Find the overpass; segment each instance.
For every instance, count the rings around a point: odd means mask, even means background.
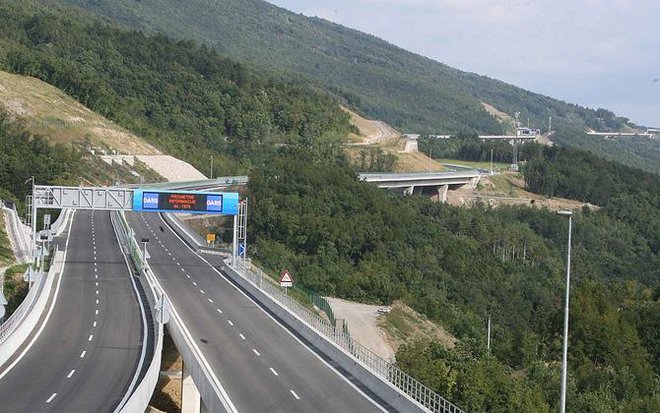
[[[367,182],[374,183],[379,187],[401,192],[405,194],[428,194],[433,196],[438,195],[440,202],[445,202],[448,189],[456,189],[462,187],[475,187],[479,181],[480,175],[478,170],[467,169],[469,170],[446,172],[410,173],[363,173],[359,174],[359,179]]]

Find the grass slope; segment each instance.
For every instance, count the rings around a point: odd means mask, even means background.
[[[61,143],[68,144],[76,142],[85,142],[96,148],[110,151],[114,149],[124,153],[151,155],[160,153],[157,149],[105,118],[90,110],[62,91],[51,85],[33,77],[15,75],[0,70],[0,106],[14,117],[23,121],[24,126],[34,133],[48,138],[51,143]]]

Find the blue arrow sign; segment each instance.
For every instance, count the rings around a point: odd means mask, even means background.
[[[238,256],[243,257],[245,257],[245,244],[243,243],[239,243],[238,248]]]

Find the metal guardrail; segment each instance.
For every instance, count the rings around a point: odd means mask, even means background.
[[[43,275],[37,277],[37,282],[29,292],[25,298],[8,319],[4,321],[0,327],[0,344],[19,326],[24,317],[32,308],[34,303],[39,295],[44,284],[45,277]]]
[[[264,278],[269,276],[264,274],[262,270],[239,259],[237,267],[234,267],[240,275],[310,326],[319,334],[355,358],[374,374],[387,381],[431,412],[438,413],[463,413],[464,411],[400,369],[396,365],[385,360],[361,344],[351,338],[345,329],[339,329],[302,305],[294,299],[283,293],[280,288]]]

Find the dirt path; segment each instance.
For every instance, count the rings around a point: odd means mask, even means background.
[[[355,303],[335,298],[327,298],[332,308],[336,318],[345,320],[348,325],[349,332],[354,339],[384,359],[390,361],[394,361],[395,352],[393,348],[390,344],[385,334],[378,325],[378,315],[377,310],[382,309],[384,306],[378,306]]]

